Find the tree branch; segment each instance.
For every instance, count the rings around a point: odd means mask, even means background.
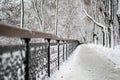
[[[87,13],[85,9],[83,9],[83,10],[87,17],[91,19],[96,25],[99,25],[97,26],[103,29],[107,28],[102,24],[98,22],[94,19]]]

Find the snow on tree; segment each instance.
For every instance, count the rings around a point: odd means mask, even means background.
[[[49,33],[56,34],[61,37],[68,38],[72,38],[77,39],[80,41],[93,42],[97,44],[102,44],[107,47],[111,47],[117,45],[120,41],[120,19],[119,15],[120,9],[119,10],[120,5],[120,1],[116,0],[97,0],[99,1],[93,0],[1,0],[0,3],[0,22],[3,23],[7,23],[19,26],[20,27],[24,26],[24,29],[27,29],[36,31],[40,31]],[[84,10],[83,12],[83,8],[84,6]]]

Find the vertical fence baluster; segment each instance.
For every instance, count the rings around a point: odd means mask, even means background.
[[[48,77],[50,77],[50,39],[47,39],[48,43],[48,50],[47,54],[48,60],[48,65],[47,63],[48,71],[47,69],[48,73]]]
[[[71,53],[71,49],[70,40],[69,42],[69,57]]]
[[[63,63],[64,61],[64,40],[63,42]]]
[[[73,47],[74,43],[73,41],[71,42],[72,48],[72,53],[74,50],[74,45]]]
[[[67,40],[66,42],[66,61],[67,59]]]
[[[68,56],[69,58],[70,51],[69,47],[70,49],[69,44],[69,40],[68,42],[68,48],[67,46],[68,50]]]
[[[23,39],[25,40],[26,48],[26,53],[25,66],[26,64],[25,71],[25,80],[29,80],[29,59],[30,55],[29,57],[30,53],[30,43],[29,45],[30,39],[26,38],[27,39]]]
[[[59,40],[57,40],[58,50],[58,71],[59,69],[60,65],[59,67],[60,63],[60,45]]]

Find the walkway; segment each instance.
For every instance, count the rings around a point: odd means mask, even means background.
[[[68,62],[64,63],[63,66],[62,65],[60,71],[56,72],[56,74],[54,74],[50,80],[120,80],[120,70],[116,69],[118,70],[114,69],[114,64],[104,57],[99,54],[99,52],[96,52],[93,48],[92,50],[89,46],[85,45],[81,45],[83,46],[79,46],[75,51],[73,55],[69,58]]]

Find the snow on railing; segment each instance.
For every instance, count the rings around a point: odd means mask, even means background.
[[[51,76],[51,74],[60,69],[60,64],[62,64],[69,56],[73,51],[79,44],[79,42],[78,40],[66,39],[60,38],[55,35],[47,33],[31,31],[26,30],[13,27],[13,26],[8,25],[0,24],[0,35],[3,36],[11,38],[17,38],[22,40],[22,44],[10,45],[11,44],[5,45],[0,45],[0,80],[37,80],[35,79],[45,80],[46,78]],[[44,39],[44,42],[36,42],[32,39],[40,39],[38,38]]]

